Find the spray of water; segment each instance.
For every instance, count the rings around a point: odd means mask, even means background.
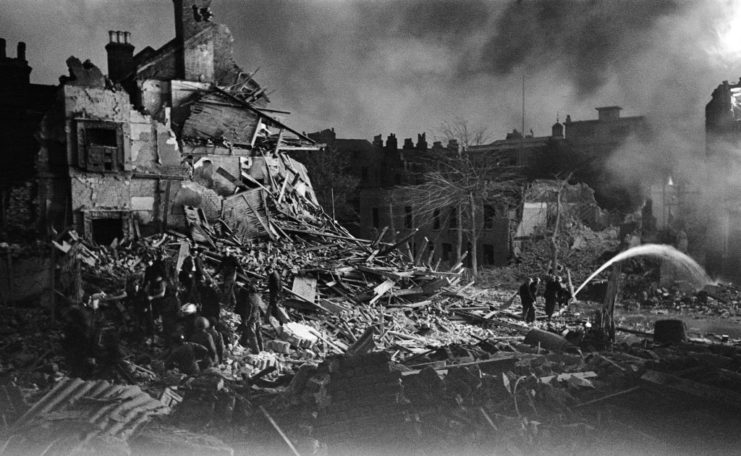
[[[681,267],[687,274],[700,288],[713,282],[702,267],[689,256],[668,245],[650,244],[646,244],[631,248],[617,255],[605,263],[587,278],[578,288],[573,295],[575,296],[595,277],[601,272],[615,263],[631,258],[639,256],[648,256],[660,258],[667,260]]]

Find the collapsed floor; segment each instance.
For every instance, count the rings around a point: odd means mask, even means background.
[[[81,294],[106,293],[121,318],[116,323],[123,359],[113,368],[101,362],[90,379],[71,379],[63,349],[60,325],[48,310],[36,307],[3,307],[5,317],[1,323],[0,454],[249,454],[447,454],[462,451],[472,454],[687,454],[725,452],[740,440],[730,430],[741,424],[735,414],[741,406],[741,355],[735,338],[656,340],[643,328],[625,328],[629,337],[605,350],[591,335],[584,306],[562,313],[549,327],[540,317],[533,328],[521,322],[512,288],[486,292],[462,281],[462,264],[441,272],[423,258],[403,253],[402,243],[357,240],[315,206],[275,197],[267,199],[265,237],[246,241],[236,238],[224,222],[212,226],[194,218],[189,236],[173,232],[107,246],[91,245],[69,230],[57,236],[60,292],[55,317],[61,320],[66,301]],[[292,321],[282,326],[267,321],[262,327],[267,350],[254,354],[237,342],[238,317],[229,309],[221,309],[228,344],[224,362],[193,377],[162,365],[169,345],[164,338],[141,339],[122,292],[132,276],[143,274],[145,256],[163,248],[172,262],[180,263],[190,244],[192,236],[205,248],[206,274],[218,279],[216,269],[226,250],[235,251],[244,270],[239,279],[265,289],[264,266],[272,261],[285,271],[285,305]],[[656,309],[680,308],[723,315],[734,313],[741,296],[735,289],[714,287],[698,295],[654,286],[650,293],[630,294],[637,281],[626,275],[625,306],[639,301]],[[536,270],[521,271],[518,280]]]

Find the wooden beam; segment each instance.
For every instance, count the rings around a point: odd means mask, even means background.
[[[242,197],[249,208],[255,215],[256,217],[267,233],[271,240],[275,240],[274,236],[271,231],[270,228],[262,218],[256,209],[251,205],[249,201],[244,195],[245,194],[241,194]]]

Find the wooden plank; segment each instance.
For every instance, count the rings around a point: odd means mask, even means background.
[[[271,240],[275,240],[275,237],[271,231],[270,228],[262,218],[258,212],[251,204],[247,198],[242,194],[242,197],[249,208],[254,214],[264,229],[267,233]]]
[[[413,265],[418,266],[427,248],[428,242],[429,244],[429,239],[425,236],[423,239],[421,246],[418,246],[417,254],[416,255],[413,260]]]
[[[377,286],[373,289],[375,296],[371,299],[369,303],[373,304],[385,294],[389,291],[392,290],[396,283],[392,280],[388,279],[382,283]]]
[[[426,307],[426,306],[431,304],[433,302],[430,300],[424,300],[426,301],[414,302],[416,303],[396,304],[392,304],[385,306],[388,308],[412,308],[410,309],[419,308]]]
[[[175,272],[180,271],[185,258],[188,256],[190,249],[188,242],[182,239],[180,242],[178,255]]]

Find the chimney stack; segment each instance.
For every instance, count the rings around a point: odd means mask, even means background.
[[[0,84],[12,86],[30,84],[30,78],[31,68],[26,60],[26,44],[22,42],[17,43],[17,57],[15,58],[8,56],[6,48],[7,44],[6,39],[0,38]]]
[[[134,70],[134,63],[133,59],[134,51],[134,46],[129,42],[130,32],[122,31],[109,31],[109,42],[105,47],[108,59],[108,75],[111,80],[115,82],[120,82]]]

